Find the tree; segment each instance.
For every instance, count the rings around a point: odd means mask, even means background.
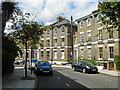
[[[1,9],[2,7],[2,14],[1,12],[2,18],[2,35],[4,35],[4,31],[5,29],[6,23],[10,18],[14,20],[16,14],[17,16],[20,10],[17,6],[18,3],[16,2],[6,2],[9,0],[4,0],[6,1],[2,2]]]
[[[10,18],[13,18],[13,15],[17,14],[19,11],[18,6],[17,8],[17,3],[13,2],[5,2],[8,0],[4,0],[6,1],[2,2],[0,8],[1,6],[1,10],[0,15],[2,18],[1,22],[2,20],[2,74],[3,76],[9,73],[13,72],[14,68],[13,60],[14,61],[16,57],[17,55],[18,57],[18,51],[20,51],[20,49],[16,44],[13,37],[7,36],[9,35],[4,34],[5,26],[6,26],[6,22],[10,20]]]
[[[45,31],[46,27],[45,27],[42,25],[41,25],[34,21],[29,21],[31,22],[23,23],[22,27],[23,28],[19,30],[14,32],[13,35],[16,39],[16,41],[20,42],[18,43],[23,43],[24,46],[25,44],[26,52],[26,57],[25,72],[25,77],[27,77],[27,46],[28,44],[31,48],[31,52],[33,47],[34,49],[34,47],[38,42],[39,44],[40,35],[42,35],[44,29]]]
[[[119,36],[118,34],[119,37],[117,38],[120,39],[120,1],[116,2],[99,2],[98,9],[98,10],[100,17],[101,21],[102,19],[102,24],[106,25],[106,26],[105,30],[106,28],[110,34],[111,33],[113,32],[113,29],[118,31]],[[119,43],[119,56],[120,54],[120,41]],[[108,25],[111,25],[109,28]],[[110,29],[113,28],[112,30]]]

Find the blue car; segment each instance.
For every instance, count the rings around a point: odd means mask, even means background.
[[[51,65],[48,61],[37,61],[35,65],[35,68],[34,69],[37,74],[48,73],[51,75],[53,74],[53,71]]]

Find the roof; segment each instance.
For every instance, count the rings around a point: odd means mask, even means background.
[[[92,14],[87,15],[78,19],[74,20],[78,22],[84,19],[86,19],[94,15],[98,14],[98,10],[94,10],[92,13]]]
[[[70,21],[65,19],[65,20],[62,21],[57,23],[54,25],[53,26],[53,27],[63,25],[67,24],[71,24],[71,22]],[[73,21],[73,25],[76,26],[78,26],[74,23]]]
[[[76,22],[77,20],[77,22],[90,17],[91,16],[93,15],[91,14],[88,15],[75,20]]]

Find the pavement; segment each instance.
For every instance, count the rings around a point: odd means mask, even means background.
[[[114,76],[119,77],[120,75],[120,71],[115,70],[117,71],[113,70],[110,70],[104,69],[102,70],[98,70],[99,73],[102,74]],[[69,64],[65,65],[52,65],[52,67],[58,67],[71,68],[72,70],[71,65],[72,64]]]
[[[3,90],[10,89],[17,89],[15,90],[20,89],[25,89],[34,90],[36,87],[36,81],[37,79],[34,73],[32,71],[32,75],[31,76],[31,71],[29,70],[27,70],[27,77],[29,77],[29,79],[25,79],[25,69],[22,67],[16,67],[14,71],[9,77],[8,79],[3,81],[2,84],[2,88]]]

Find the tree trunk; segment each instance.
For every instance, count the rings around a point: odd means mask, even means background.
[[[31,68],[32,66],[32,52],[33,48],[31,46]],[[32,68],[31,70],[31,76],[32,74]]]
[[[25,69],[25,77],[27,77],[27,34],[26,36],[26,40],[25,44],[26,48],[26,58]]]

